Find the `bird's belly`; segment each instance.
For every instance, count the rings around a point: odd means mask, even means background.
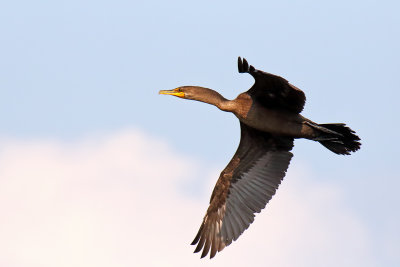
[[[276,110],[271,110],[263,108],[254,109],[252,107],[246,116],[240,117],[238,116],[239,120],[249,126],[258,130],[271,133],[276,135],[280,135],[289,136],[297,138],[305,137],[302,132],[302,128],[304,127],[302,116],[295,114],[288,113]]]

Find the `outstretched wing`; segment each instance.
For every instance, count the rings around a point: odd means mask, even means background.
[[[221,173],[213,191],[208,209],[198,232],[192,244],[197,245],[195,252],[203,251],[201,257],[205,257],[211,249],[210,258],[214,257],[217,251],[221,251],[244,232],[254,220],[255,214],[260,212],[265,206],[275,193],[285,174],[292,156],[291,150],[293,146],[293,138],[287,137],[275,137],[268,133],[259,131],[241,123],[241,138],[239,146],[234,156],[227,166]]]
[[[292,85],[284,78],[265,72],[256,69],[252,66],[243,58],[243,62],[239,56],[238,61],[238,69],[240,73],[249,73],[254,77],[255,81],[254,85],[247,92],[259,102],[266,107],[271,108],[287,110],[296,113],[300,113],[303,109],[306,98],[304,92],[298,88]]]

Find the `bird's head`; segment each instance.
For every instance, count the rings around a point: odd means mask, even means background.
[[[201,96],[207,94],[210,89],[194,86],[181,86],[183,87],[178,87],[174,89],[170,90],[163,90],[159,91],[159,94],[170,95],[176,96],[181,98],[194,100],[198,100],[199,96]]]
[[[161,90],[160,89],[159,94],[170,95],[176,96],[182,98],[186,98],[185,90],[182,90],[183,87],[177,87],[177,88],[170,90]]]
[[[213,90],[207,88],[196,86],[181,86],[183,87],[179,87],[172,90],[163,90],[159,91],[159,94],[170,95],[171,95],[186,99],[194,100],[214,105],[218,107],[223,101],[227,100],[224,98],[218,93]]]

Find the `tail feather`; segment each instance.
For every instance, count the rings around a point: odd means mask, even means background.
[[[351,151],[352,153],[360,149],[361,143],[359,142],[360,138],[356,135],[354,131],[348,127],[343,123],[333,123],[329,124],[318,124],[313,127],[320,130],[321,134],[315,140],[319,142],[328,149],[337,154],[349,155]]]

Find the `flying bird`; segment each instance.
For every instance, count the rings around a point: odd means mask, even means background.
[[[275,193],[286,173],[291,159],[294,139],[303,138],[318,142],[328,149],[337,154],[347,155],[358,150],[361,146],[360,139],[353,130],[342,123],[318,124],[301,115],[306,99],[304,92],[290,83],[282,77],[258,70],[239,57],[238,62],[239,73],[249,73],[255,80],[254,85],[246,92],[239,94],[235,100],[227,100],[217,92],[207,88],[196,86],[184,86],[171,90],[160,90],[160,94],[171,95],[186,99],[201,101],[215,106],[223,111],[231,112],[240,120],[241,138],[237,150],[232,159],[221,173],[212,193],[209,206],[196,236],[191,245],[197,245],[194,252],[202,251],[201,258],[205,257],[210,251],[210,259],[238,238],[249,226],[254,220],[255,214],[262,210]]]

